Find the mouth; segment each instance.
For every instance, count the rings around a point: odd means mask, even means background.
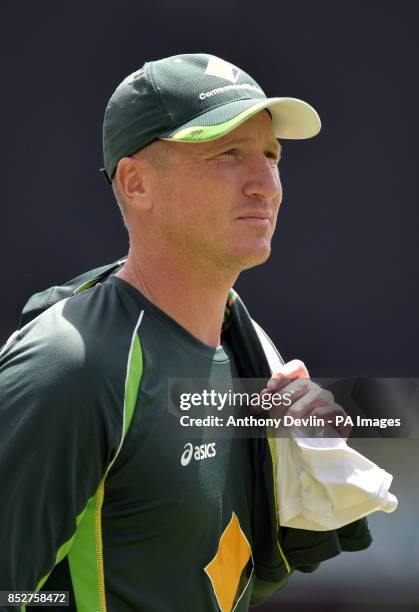
[[[247,213],[240,216],[235,219],[241,222],[260,225],[270,225],[272,221],[272,216],[268,212],[264,211],[251,211]]]
[[[237,219],[237,221],[243,224],[250,225],[252,225],[260,227],[266,227],[266,228],[270,227],[270,221],[268,218],[250,217],[242,217]]]
[[[247,211],[245,206],[242,211],[237,211],[241,213],[236,217],[240,219],[251,218],[255,218],[272,220],[273,212],[270,207],[266,207],[260,208],[248,208]]]

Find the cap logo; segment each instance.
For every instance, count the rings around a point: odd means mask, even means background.
[[[218,77],[229,81],[233,83],[236,83],[240,73],[240,70],[231,64],[221,59],[214,56],[210,56],[205,73],[209,75]]]

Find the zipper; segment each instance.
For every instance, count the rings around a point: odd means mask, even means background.
[[[99,612],[107,612],[105,588],[104,578],[103,559],[102,527],[102,508],[104,496],[104,478],[101,482],[97,491],[97,498],[95,510],[95,529],[96,551],[96,557],[98,581]]]

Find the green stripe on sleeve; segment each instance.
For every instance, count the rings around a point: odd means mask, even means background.
[[[141,345],[137,334],[134,336],[130,362],[128,366],[127,378],[126,382],[124,402],[124,429],[123,436],[125,437],[131,422],[136,404],[137,397],[143,370],[143,361]]]
[[[109,471],[120,451],[123,441],[131,423],[135,408],[143,370],[143,362],[141,345],[137,333],[142,317],[142,312],[132,335],[128,358],[125,383],[123,425],[120,445],[114,458],[107,470],[94,497],[89,500],[82,521],[79,526],[70,551],[68,555],[70,570],[78,612],[106,612],[105,579],[103,561],[103,553],[101,516],[104,494],[105,479]]]
[[[70,551],[68,555],[68,559],[76,602],[78,612],[102,612],[99,596],[99,585],[101,576],[98,570],[98,560],[102,553],[102,543],[97,540],[96,525],[96,517],[98,502],[100,499],[99,488],[95,495],[89,499],[84,515],[76,534]]]
[[[38,583],[35,589],[35,592],[38,592],[42,587],[50,575],[55,566],[63,560],[68,553],[72,546],[77,533],[78,528],[83,518],[87,508],[87,505],[84,510],[76,517],[76,530],[72,537],[61,545],[57,552],[53,567],[51,569]],[[21,612],[25,612],[26,606],[21,606]]]

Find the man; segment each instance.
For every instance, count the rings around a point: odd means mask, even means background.
[[[4,349],[0,363],[2,380],[0,401],[4,435],[0,476],[6,507],[3,511],[1,590],[70,590],[70,609],[89,612],[246,610],[283,585],[294,568],[311,572],[319,562],[341,551],[365,548],[371,541],[364,521],[339,532],[316,533],[279,528],[274,505],[273,459],[266,438],[251,440],[232,436],[209,440],[203,430],[202,439],[189,444],[204,449],[185,458],[185,441],[171,435],[167,423],[169,379],[198,378],[214,382],[248,376],[270,377],[267,352],[275,350],[262,331],[254,326],[232,287],[240,271],[267,261],[282,195],[278,166],[281,151],[277,138],[308,138],[320,131],[320,120],[312,106],[292,98],[268,98],[248,74],[217,57],[190,53],[148,63],[121,83],[109,101],[104,120],[104,171],[114,190],[130,236],[129,256],[114,274],[83,284],[71,298],[60,301],[25,325]],[[309,377],[304,365],[296,360],[274,373],[280,387],[286,379]],[[316,404],[305,404],[302,412],[314,412]]]

